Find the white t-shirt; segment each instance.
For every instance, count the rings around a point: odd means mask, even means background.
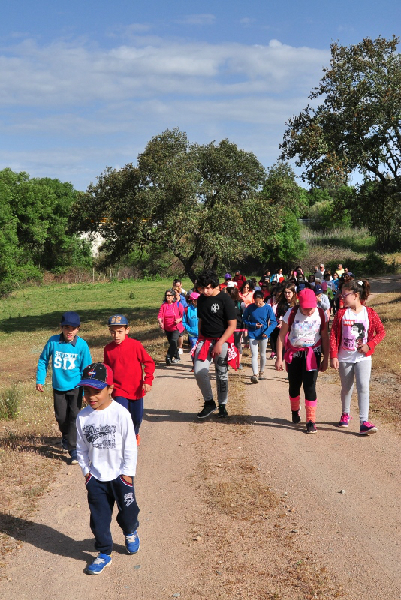
[[[367,344],[368,337],[369,321],[368,313],[365,306],[364,309],[357,314],[349,308],[347,308],[342,318],[341,325],[342,330],[341,343],[338,354],[338,358],[339,362],[347,362],[354,363],[359,362],[362,360],[371,360],[371,356],[366,357],[365,355],[357,351],[358,343]]]
[[[111,481],[123,474],[133,477],[136,473],[137,453],[137,443],[133,424],[130,413],[122,406],[113,400],[110,405],[103,410],[95,410],[88,406],[79,412],[77,419],[77,445],[78,461],[84,475],[90,472],[98,481]]]
[[[289,341],[292,346],[297,347],[306,347],[313,346],[318,343],[321,338],[320,329],[321,331],[321,318],[317,307],[310,317],[302,314],[299,308],[298,308],[293,321],[289,335]],[[283,321],[288,324],[288,321],[292,308],[290,308],[283,317]],[[325,312],[325,322],[327,322],[327,315]]]

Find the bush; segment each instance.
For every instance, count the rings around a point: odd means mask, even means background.
[[[16,386],[12,386],[1,393],[0,398],[0,420],[11,420],[16,418],[18,414],[19,410],[19,396],[18,391]]]

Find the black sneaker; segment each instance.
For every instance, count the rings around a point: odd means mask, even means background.
[[[167,365],[171,365],[171,361],[172,363],[170,356],[166,356],[166,363]]]
[[[224,418],[228,417],[228,413],[226,409],[226,405],[224,404],[219,404],[219,409],[218,418]]]
[[[211,414],[216,410],[216,404],[213,399],[204,403],[204,407],[201,412],[198,413],[197,416],[199,419],[203,419],[207,417]]]
[[[300,414],[299,410],[297,411],[291,411],[292,413],[292,423],[297,424],[299,424],[301,419],[300,418]]]
[[[317,430],[314,422],[310,421],[309,421],[306,426],[306,433],[310,434],[314,434],[317,433]]]

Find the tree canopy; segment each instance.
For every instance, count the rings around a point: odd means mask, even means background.
[[[367,182],[376,182],[374,186],[364,186],[364,200],[369,190],[373,194],[367,203],[381,202],[380,213],[384,215],[387,222],[384,228],[366,215],[365,223],[376,236],[380,246],[385,247],[391,239],[394,246],[400,243],[400,228],[399,211],[388,212],[400,199],[401,185],[401,57],[397,50],[398,37],[387,40],[381,37],[374,40],[366,38],[358,44],[347,47],[332,43],[330,67],[325,69],[319,86],[312,91],[309,97],[313,102],[313,106],[308,105],[299,115],[289,120],[282,144],[282,158],[291,159],[296,157],[296,165],[304,167],[304,178],[314,186],[319,186],[329,182],[336,187],[346,184],[349,175],[355,170],[359,170]],[[357,204],[349,207],[355,209],[363,199],[357,196]]]
[[[393,37],[390,41],[380,37],[375,40],[366,38],[358,44],[347,47],[335,43],[331,44],[331,55],[330,68],[323,69],[324,74],[318,87],[311,92],[309,99],[320,102],[316,108],[309,105],[297,116],[289,120],[281,147],[283,158],[297,158],[297,165],[305,167],[305,176],[314,186],[331,179],[345,183],[348,175],[356,168],[366,175],[382,181],[389,177],[397,180],[399,185],[401,158],[401,58],[397,51],[398,38]]]
[[[273,239],[281,228],[280,213],[271,197],[261,191],[266,180],[266,172],[253,153],[241,150],[227,139],[204,145],[190,144],[184,132],[175,129],[166,131],[150,140],[145,149],[138,157],[137,166],[130,164],[119,170],[108,168],[99,176],[96,185],[90,185],[77,207],[81,230],[101,233],[105,240],[104,249],[110,262],[116,261],[139,247],[146,251],[155,246],[169,251],[181,261],[188,276],[195,279],[195,268],[220,268],[248,257],[261,255],[267,239]]]
[[[53,269],[80,264],[90,265],[90,248],[72,232],[71,209],[79,194],[70,183],[63,183],[56,179],[42,178],[30,178],[26,172],[15,173],[8,168],[0,171],[0,294],[12,288],[16,281],[23,281],[33,277],[39,277],[41,269]]]

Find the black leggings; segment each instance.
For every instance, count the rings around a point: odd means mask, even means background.
[[[290,398],[295,398],[300,395],[301,384],[303,386],[306,401],[316,401],[316,383],[318,375],[318,370],[310,371],[306,370],[306,351],[300,351],[297,356],[294,355],[291,363],[287,363],[289,386],[289,394]],[[318,368],[321,360],[321,353],[315,353]]]
[[[169,343],[170,344],[167,352],[167,356],[171,359],[180,357],[179,356],[178,346],[177,344],[179,336],[180,333],[178,329],[177,330],[171,331],[167,331],[165,332]]]
[[[278,327],[277,327],[271,332],[270,336],[269,340],[270,340],[271,351],[276,354],[277,351],[276,350],[277,340],[280,332],[280,328]]]

